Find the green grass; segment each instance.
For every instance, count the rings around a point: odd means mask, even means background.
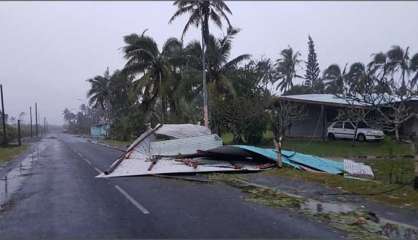
[[[338,188],[347,192],[362,195],[373,200],[386,203],[397,206],[418,208],[418,191],[414,190],[411,182],[414,177],[414,160],[407,159],[395,160],[380,159],[376,160],[369,160],[365,162],[372,167],[377,181],[364,181],[345,178],[341,176],[319,173],[313,173],[286,168],[276,169],[266,172],[266,174],[272,175],[283,176],[310,182],[317,182],[330,187]]]
[[[292,150],[309,154],[321,156],[336,157],[347,157],[370,156],[392,156],[415,155],[414,151],[410,144],[401,143],[397,143],[389,139],[379,142],[355,142],[354,144],[349,140],[339,140],[327,141],[299,139],[286,139],[283,144],[283,149]]]
[[[126,147],[132,143],[132,141],[124,141],[108,139],[104,139],[106,140],[102,140],[98,141],[115,147],[122,148],[128,148]]]
[[[13,159],[22,153],[26,150],[28,146],[27,145],[24,145],[20,146],[14,146],[0,147],[0,164],[8,161]]]
[[[394,142],[388,138],[379,142],[354,142],[354,146],[351,140],[343,140],[323,141],[316,139],[306,139],[286,138],[282,145],[283,149],[297,151],[303,153],[327,157],[347,157],[345,158],[364,156],[392,156],[415,155],[414,151],[410,144]],[[267,131],[264,135],[263,143],[259,146],[269,147],[273,147],[272,138],[273,140],[273,135],[271,131]],[[222,135],[222,137],[224,144],[232,144],[233,136],[230,132]]]

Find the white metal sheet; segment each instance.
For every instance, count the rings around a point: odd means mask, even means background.
[[[222,139],[215,134],[211,135],[206,135],[202,136],[185,138],[170,140],[155,142],[151,142],[150,146],[151,148],[150,153],[153,155],[171,155],[188,154],[192,154],[197,152],[197,150],[207,150],[221,146],[222,146]]]
[[[176,138],[184,138],[201,136],[206,135],[210,135],[211,133],[210,129],[207,128],[203,126],[191,124],[163,124],[155,133],[157,134],[164,135]]]
[[[141,159],[127,159],[120,164],[113,172],[107,175],[103,174],[98,175],[97,177],[102,178],[120,177],[127,176],[134,176],[153,175],[158,174],[181,173],[192,173],[215,172],[221,172],[244,171],[259,171],[260,169],[254,165],[249,165],[241,166],[241,169],[237,169],[231,164],[227,162],[214,161],[214,164],[209,164],[199,165],[195,168],[188,166],[181,162],[174,161],[173,159],[161,159],[154,165],[150,171],[148,171],[152,161],[148,161],[143,158]]]

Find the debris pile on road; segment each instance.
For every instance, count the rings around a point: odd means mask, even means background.
[[[258,171],[276,166],[277,152],[274,148],[261,148],[253,146],[243,145],[223,145],[221,138],[215,134],[212,134],[208,128],[202,126],[190,124],[159,124],[155,128],[147,130],[132,143],[128,148],[110,167],[105,173],[99,175],[98,177],[110,177],[133,176],[179,173],[220,172],[249,171]],[[332,174],[341,174],[346,173],[344,163],[292,151],[281,150],[283,165],[301,170],[315,172],[322,172]],[[355,163],[350,162],[350,171]]]

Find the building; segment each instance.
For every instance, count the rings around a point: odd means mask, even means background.
[[[343,98],[338,97],[332,94],[304,94],[300,95],[290,95],[277,97],[279,100],[297,103],[305,105],[305,115],[302,120],[294,121],[287,131],[287,135],[293,137],[325,138],[327,133],[326,132],[329,125],[336,119],[339,110],[350,107],[367,108],[368,106],[364,103],[349,102]]]
[[[90,127],[90,136],[95,139],[102,139],[107,137],[109,133],[110,128],[110,124],[104,123],[100,124],[97,124],[93,126]]]

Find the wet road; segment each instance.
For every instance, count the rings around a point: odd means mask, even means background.
[[[322,224],[313,222],[300,215],[281,209],[274,209],[244,201],[240,191],[231,187],[219,184],[205,184],[153,177],[135,177],[111,179],[99,179],[94,177],[101,171],[105,170],[121,152],[87,142],[79,138],[63,134],[58,134],[51,138],[44,138],[39,146],[39,151],[29,157],[36,156],[31,165],[30,172],[21,177],[21,185],[8,202],[0,212],[0,231],[1,239],[20,239],[105,238],[306,238],[331,239],[340,238],[341,234]]]

